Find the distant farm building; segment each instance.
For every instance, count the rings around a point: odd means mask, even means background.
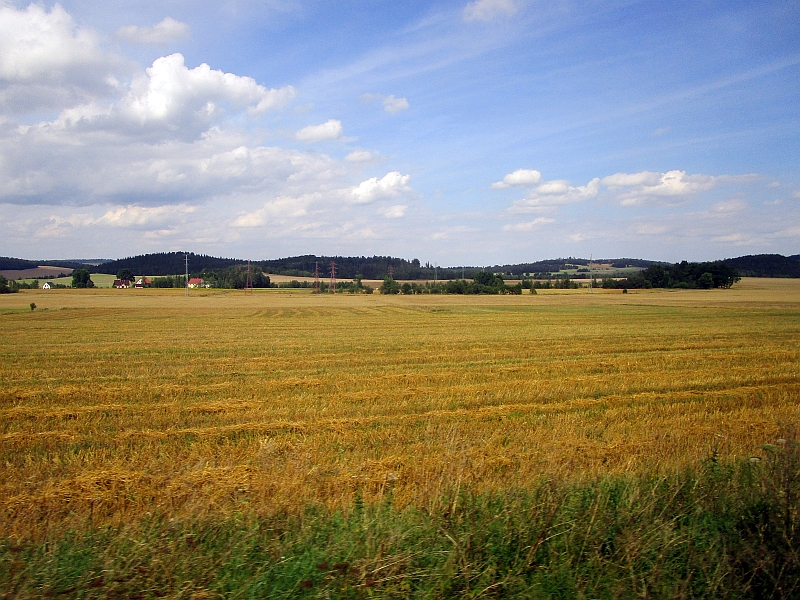
[[[50,283],[46,282],[42,285],[42,289],[44,290],[51,289]]]
[[[190,278],[188,282],[188,287],[193,288],[199,288],[208,287],[208,283],[207,285],[202,278]]]
[[[131,281],[126,279],[115,279],[113,283],[113,287],[117,289],[126,289],[131,287]]]
[[[149,278],[145,277],[140,277],[142,278],[137,279],[135,283],[135,287],[138,288],[149,288],[151,284],[151,280]]]

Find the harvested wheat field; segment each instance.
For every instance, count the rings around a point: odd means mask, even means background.
[[[760,452],[759,447],[800,421],[800,281],[746,279],[729,290],[612,292],[579,290],[518,296],[441,296],[319,295],[303,291],[194,291],[187,299],[181,290],[38,290],[0,296],[0,463],[3,469],[0,522],[7,574],[0,582],[20,597],[45,591],[57,593],[58,577],[22,571],[13,552],[47,553],[43,544],[69,536],[136,530],[148,523],[201,524],[298,518],[311,507],[333,516],[387,503],[399,514],[451,515],[464,492],[481,499],[540,489],[543,484],[568,487],[641,474],[666,480],[710,458],[733,464]],[[347,584],[342,569],[309,567],[313,576],[290,575],[285,596],[345,590],[375,591],[382,581],[365,555]],[[117,587],[180,595],[180,584],[137,571]],[[88,597],[110,593],[110,580],[91,588],[101,568],[62,580]],[[412,593],[414,577],[389,569],[383,593]],[[440,596],[474,590],[478,579],[460,575],[461,553],[452,559],[459,586]],[[212,590],[211,579],[200,585],[195,576],[192,591]]]

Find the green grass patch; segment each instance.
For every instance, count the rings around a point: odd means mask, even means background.
[[[609,476],[578,485],[543,481],[534,489],[478,494],[454,488],[434,510],[394,507],[390,493],[375,505],[358,501],[347,514],[310,506],[300,514],[260,518],[240,512],[217,522],[179,522],[163,516],[120,528],[107,527],[62,534],[33,544],[4,539],[0,543],[0,586],[8,597],[144,598],[171,597],[282,598],[480,598],[796,598],[800,592],[798,509],[800,502],[800,446],[791,440],[763,447],[763,459],[721,464],[715,457],[671,477]]]

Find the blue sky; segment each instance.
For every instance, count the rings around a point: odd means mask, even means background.
[[[796,2],[605,2],[494,0],[435,2],[176,1],[95,3],[84,0],[53,3],[0,2],[0,254],[29,258],[120,257],[141,253],[178,250],[255,259],[304,254],[393,255],[446,265],[511,263],[563,256],[706,260],[764,252],[800,253],[800,5]]]

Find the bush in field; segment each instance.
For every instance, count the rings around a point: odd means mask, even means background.
[[[398,294],[400,291],[400,285],[393,279],[389,277],[386,277],[383,282],[379,289],[381,294]]]

